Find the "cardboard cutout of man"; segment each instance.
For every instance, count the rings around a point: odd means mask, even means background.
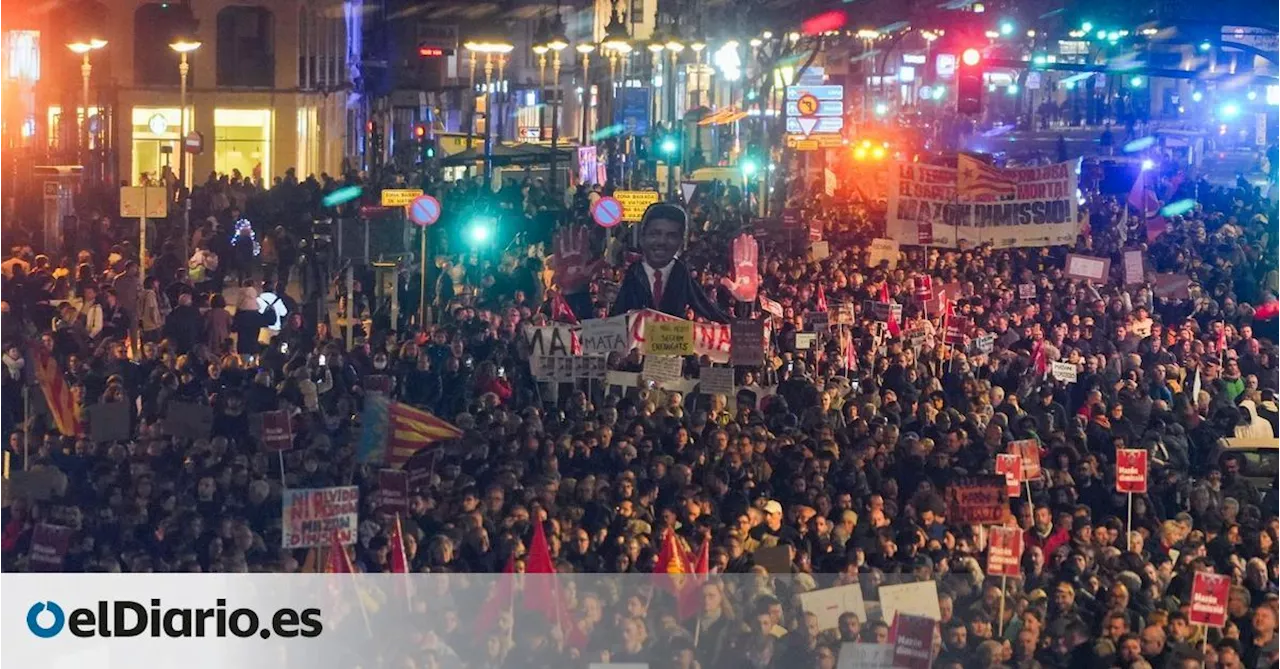
[[[687,214],[680,206],[658,202],[647,209],[639,224],[638,237],[643,259],[632,264],[626,271],[610,315],[624,314],[629,311],[649,308],[683,318],[690,307],[701,318],[718,323],[729,323],[729,318],[706,295],[700,286],[694,283],[687,267],[677,256],[685,245],[688,222]]]

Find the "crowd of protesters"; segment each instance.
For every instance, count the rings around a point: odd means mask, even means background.
[[[489,253],[441,255],[429,289],[436,324],[358,328],[348,350],[343,327],[296,306],[332,283],[326,271],[309,283],[290,269],[306,261],[322,196],[357,179],[297,178],[291,172],[268,188],[241,177],[212,177],[192,193],[191,258],[181,258],[181,232],[162,235],[144,279],[127,228],[94,213],[67,252],[18,244],[4,265],[3,423],[9,472],[55,469],[62,486],[41,500],[10,494],[3,512],[3,567],[28,571],[34,527],[49,522],[75,531],[61,569],[74,572],[296,572],[316,569],[313,554],[281,549],[281,489],[359,484],[363,502],[354,565],[364,573],[390,570],[392,518],[377,511],[379,467],[356,462],[365,378],[391,375],[394,398],[452,421],[465,435],[414,456],[415,482],[401,526],[411,571],[433,573],[523,571],[535,523],[541,521],[558,570],[575,574],[635,574],[652,572],[667,531],[693,556],[707,546],[711,571],[696,619],[678,620],[639,590],[579,587],[565,611],[586,639],[573,641],[543,620],[520,620],[514,630],[477,633],[456,607],[431,601],[408,621],[426,630],[419,651],[385,666],[584,666],[588,661],[646,662],[655,667],[835,667],[843,642],[885,642],[891,622],[845,615],[831,631],[797,608],[796,593],[860,580],[869,601],[878,583],[935,580],[941,616],[933,666],[949,669],[1120,667],[1126,669],[1263,669],[1277,662],[1277,322],[1254,318],[1277,291],[1276,203],[1252,188],[1175,183],[1175,198],[1196,192],[1198,203],[1148,242],[1139,216],[1123,216],[1119,199],[1089,195],[1089,223],[1074,248],[905,250],[894,266],[867,264],[869,241],[883,234],[883,208],[794,183],[790,205],[822,223],[832,256],[810,263],[797,236],[773,227],[756,229],[761,291],[785,310],[773,323],[766,367],[738,369],[738,382],[773,388],[756,406],[734,397],[561,384],[552,395],[530,375],[523,325],[550,323],[545,245],[529,241]],[[994,472],[994,456],[1018,438],[1039,441],[1044,472],[1010,503],[1009,521],[1026,532],[1022,579],[985,578],[985,531],[948,521],[941,493],[957,476]],[[756,315],[759,307],[737,302],[721,285],[750,204],[737,189],[713,189],[693,204],[684,259],[711,301],[734,318]],[[928,276],[935,287],[954,286],[953,310],[997,338],[990,354],[887,335],[860,306],[885,294],[903,306],[904,331],[940,317],[915,299],[916,278]],[[80,409],[104,402],[128,401],[133,439],[108,442],[58,432],[28,368],[31,344],[52,353]],[[1204,569],[1231,576],[1228,622],[1220,629],[1195,626],[1188,619],[1193,574]],[[591,253],[614,261],[592,279],[587,318],[606,314],[625,269],[626,236],[594,230]],[[1132,525],[1126,528],[1126,497],[1114,491],[1116,448],[1146,448],[1151,464],[1149,491],[1133,500]],[[250,427],[252,414],[283,408],[293,415],[294,446],[278,459],[263,452]],[[1186,297],[1157,297],[1150,282],[1125,286],[1121,253],[1141,247],[1149,271],[1189,277]],[[207,403],[215,412],[208,439],[168,437],[164,421],[171,402]],[[529,221],[556,197],[538,183],[504,188],[500,206]],[[1065,256],[1071,250],[1112,258],[1112,281],[1089,284],[1063,276]],[[848,301],[856,308],[854,321],[799,347],[809,313]],[[757,549],[791,546],[789,574],[769,576],[752,561]],[[1040,371],[1037,356],[1076,365],[1077,381],[1067,384]],[[290,303],[284,323],[258,312],[257,296],[267,291]],[[1223,446],[1227,437],[1260,438],[1272,447],[1239,453]],[[470,183],[440,194],[448,209],[476,197]],[[595,192],[584,187],[565,198],[580,220]],[[635,352],[610,362],[614,369],[639,369]],[[1020,297],[1021,284],[1034,284],[1035,298]]]

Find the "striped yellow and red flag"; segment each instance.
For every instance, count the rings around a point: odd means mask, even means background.
[[[33,365],[33,372],[45,398],[58,431],[65,436],[78,436],[79,430],[75,398],[56,361],[47,349],[40,343],[34,343],[28,346],[28,353]]]
[[[1016,192],[1016,185],[1011,177],[1003,170],[966,155],[959,155],[958,160],[957,183],[957,195],[961,201],[994,201],[1013,197]]]
[[[460,429],[426,411],[400,403],[392,403],[389,408],[389,420],[387,464],[390,468],[399,469],[418,451],[431,443],[459,438],[464,434]]]

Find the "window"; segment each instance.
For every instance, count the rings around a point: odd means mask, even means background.
[[[134,13],[134,35],[133,64],[135,83],[141,86],[178,86],[180,77],[178,69],[178,58],[169,45],[184,29],[190,19],[189,12],[180,11],[180,5],[172,3],[152,3],[140,6]],[[188,86],[192,85],[196,68],[192,67],[188,76]],[[189,61],[199,57],[197,51],[189,54]]]
[[[631,24],[639,24],[644,22],[645,10],[645,0],[631,0],[630,3],[629,17]]]
[[[273,13],[262,7],[230,6],[220,11],[217,16],[217,86],[270,88],[275,85],[275,69]]]

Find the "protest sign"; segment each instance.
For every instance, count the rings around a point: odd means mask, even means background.
[[[1018,497],[1022,494],[1021,487],[1022,473],[1021,456],[1011,453],[996,454],[995,471],[1005,477],[1007,496],[1012,497]]]
[[[213,418],[213,408],[206,404],[191,403],[172,401],[168,406],[165,421],[166,429],[170,435],[180,438],[199,439],[208,438],[212,430]]]
[[[526,341],[530,348],[530,358],[545,356],[569,356],[581,354],[581,348],[576,329],[572,326],[561,324],[546,326],[535,326],[526,324],[522,331]]]
[[[1051,371],[1054,378],[1069,383],[1076,383],[1078,371],[1075,364],[1070,362],[1054,361],[1051,364]]]
[[[292,436],[290,419],[287,412],[282,410],[258,413],[253,418],[256,425],[258,437],[261,442],[264,451],[271,452],[289,450],[292,446]]]
[[[834,309],[835,324],[840,325],[846,325],[850,326],[854,324],[854,306],[852,302],[842,302]]]
[[[1069,278],[1105,283],[1109,277],[1111,259],[1106,257],[1095,257],[1076,254],[1068,254],[1064,273]]]
[[[872,240],[869,249],[868,266],[872,268],[878,268],[882,262],[887,262],[890,269],[896,269],[898,259],[900,252],[899,241],[892,239],[884,239],[878,238]]]
[[[899,612],[893,624],[896,633],[894,637],[893,666],[899,669],[931,669],[933,653],[933,636],[939,618],[913,615]]]
[[[1144,258],[1142,250],[1126,250],[1123,255],[1124,279],[1126,285],[1140,284],[1144,282],[1145,276]]]
[[[828,241],[824,240],[820,240],[812,242],[809,252],[809,260],[813,262],[819,262],[830,257],[830,246]]]
[[[408,513],[409,474],[406,470],[392,469],[380,469],[378,477],[378,488],[380,495],[378,512],[388,514],[404,514]]]
[[[785,312],[781,304],[778,302],[763,296],[760,296],[759,301],[763,311],[777,318],[782,318]]]
[[[938,600],[937,581],[916,582],[892,585],[882,585],[879,589],[882,619],[886,621],[892,621],[895,614],[903,614],[921,616],[935,620],[941,620],[941,614]]]
[[[971,326],[969,318],[957,316],[946,317],[946,327],[944,331],[944,342],[948,344],[957,345],[964,343]]]
[[[646,328],[646,338],[643,351],[646,355],[664,355],[681,356],[694,354],[693,335],[693,323],[688,321],[677,322],[656,322],[649,324]]]
[[[1190,298],[1190,278],[1185,274],[1178,274],[1169,273],[1165,274],[1156,274],[1152,292],[1155,297],[1171,300],[1184,300]]]
[[[90,431],[90,437],[95,442],[125,440],[131,437],[130,415],[128,405],[125,401],[114,402],[90,405],[87,409],[89,415]]]
[[[600,380],[604,379],[607,372],[607,358],[603,355],[583,355],[571,358],[572,362],[572,374],[574,379]]]
[[[1024,482],[1038,479],[1042,476],[1039,445],[1036,439],[1015,440],[1009,444],[1008,453],[1019,455],[1021,467],[1020,479]]]
[[[1148,486],[1148,452],[1144,449],[1116,449],[1116,462],[1117,466],[1116,487],[1117,492],[1142,494],[1147,492]]]
[[[729,361],[731,343],[730,326],[726,324],[710,323],[695,323],[693,327],[694,354],[700,357],[707,356],[712,362],[724,363]],[[631,348],[640,347],[643,352],[647,334],[647,325],[656,322],[691,322],[651,309],[631,311],[626,316]]]
[[[795,346],[797,350],[808,350],[812,348],[817,337],[817,333],[813,333],[797,332],[795,336]]]
[[[806,314],[804,318],[804,322],[808,331],[815,332],[827,332],[830,328],[830,315],[826,312],[813,311]]]
[[[1231,583],[1230,577],[1209,572],[1195,572],[1191,596],[1189,619],[1192,624],[1218,628],[1224,627],[1227,619],[1227,606]]]
[[[846,612],[854,613],[860,621],[867,621],[866,610],[859,582],[842,586],[811,591],[800,595],[800,600],[803,611],[814,614],[817,619],[819,630],[837,629],[839,616]]]
[[[864,300],[862,308],[864,317],[870,318],[876,321],[887,323],[892,313],[892,305],[888,302],[884,302],[868,300]]]
[[[682,379],[683,358],[675,356],[645,355],[641,376],[646,380],[659,384],[678,382]]]
[[[996,336],[995,334],[985,334],[975,339],[972,343],[972,349],[975,353],[982,354],[988,354],[993,352]]]
[[[893,665],[894,644],[860,643],[846,642],[841,644],[836,669],[891,669]]]
[[[987,243],[997,249],[1020,247],[1040,247],[1075,243],[1079,231],[1076,162],[1069,161],[1046,166],[1000,170],[1006,179],[1016,184],[1015,199],[995,202],[960,202],[956,195],[957,168],[905,162],[895,163],[889,186],[885,236],[902,244],[929,244],[946,248],[973,248]],[[928,234],[922,234],[921,227],[928,227]]]
[[[633,388],[637,387],[639,380],[639,374],[634,372],[623,372],[610,370],[606,372],[605,381],[607,386],[616,386],[622,388]]]
[[[700,389],[702,393],[710,395],[720,394],[731,398],[735,392],[735,372],[734,368],[703,366],[700,371]]]
[[[731,341],[730,360],[733,365],[754,366],[760,366],[765,363],[764,323],[759,320],[737,320],[730,324]]]
[[[921,302],[928,302],[934,299],[932,284],[932,277],[928,276],[920,276],[914,278],[914,295],[917,300]]]
[[[1037,294],[1036,284],[1025,283],[1018,286],[1019,298],[1025,300],[1034,300]]]
[[[975,475],[955,478],[945,489],[945,500],[947,504],[947,521],[959,524],[990,524],[1002,522],[1008,510],[1008,499],[1005,482],[1002,476]]]
[[[342,545],[350,545],[356,542],[359,505],[359,489],[356,485],[324,488],[304,489],[291,489],[283,491],[282,504],[283,529],[282,540],[283,547],[287,549],[328,546],[336,542]]]
[[[989,528],[987,571],[988,576],[996,575],[1010,577],[1020,577],[1022,572],[1021,567],[1021,561],[1024,548],[1024,539],[1022,531],[1018,528],[998,525]]]
[[[29,557],[29,569],[33,572],[60,572],[63,568],[64,560],[75,532],[72,528],[44,523],[38,523],[32,532]]]
[[[625,353],[629,352],[629,342],[627,330],[626,315],[609,318],[584,320],[581,324],[581,328],[578,333],[581,350],[584,355],[606,355],[612,352],[618,352]]]

